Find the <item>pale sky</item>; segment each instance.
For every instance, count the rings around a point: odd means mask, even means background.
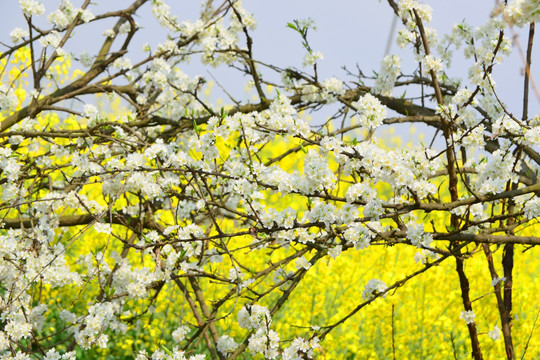
[[[258,24],[254,34],[254,54],[257,59],[280,66],[295,66],[301,69],[304,52],[298,34],[286,27],[286,23],[296,19],[312,17],[319,28],[310,34],[312,48],[322,52],[324,57],[319,66],[319,74],[322,79],[335,76],[349,81],[341,67],[345,66],[354,71],[357,63],[365,74],[371,74],[373,70],[377,71],[385,50],[393,15],[392,10],[385,1],[371,0],[337,0],[332,2],[319,0],[244,0],[244,6],[255,14]],[[495,4],[495,0],[455,0],[451,1],[434,0],[426,2],[434,8],[432,26],[436,28],[440,36],[449,31],[453,23],[465,20],[474,26],[484,22]],[[523,64],[518,52],[514,51],[511,57],[501,66],[496,68],[494,74],[500,96],[516,116],[521,116],[523,81]],[[66,49],[77,54],[84,50],[90,53],[98,47],[103,38],[102,33],[112,22],[105,24],[101,21],[94,24],[86,25],[75,33],[76,39]],[[208,70],[224,85],[233,87],[233,93],[242,95],[244,79],[239,79],[238,74],[224,67],[216,69],[199,66],[195,61],[183,70],[191,76],[200,74],[210,79]],[[144,28],[136,34],[135,42],[137,51],[144,42],[157,43],[165,39],[165,34],[150,14],[150,3],[141,8],[140,17],[135,20]],[[0,0],[2,11],[0,26],[0,41],[9,44],[9,32],[16,26],[26,28],[17,0]],[[181,20],[190,19],[195,21],[199,10],[199,0],[181,1],[168,0],[173,12]],[[90,8],[94,14],[109,10],[127,7],[132,2],[127,0],[106,1],[102,0],[93,0]],[[411,61],[410,49],[403,51],[393,42],[390,53],[403,55],[403,72],[410,74],[416,65]],[[448,72],[451,77],[466,77],[467,71],[463,62],[456,59]],[[529,114],[539,113],[540,106],[531,89]],[[522,47],[526,49],[527,29],[515,29]],[[538,57],[540,44],[535,44],[532,69],[533,76],[539,73],[540,67],[533,61]],[[54,10],[59,0],[45,0],[46,14]],[[75,6],[80,6],[83,0],[71,0]]]

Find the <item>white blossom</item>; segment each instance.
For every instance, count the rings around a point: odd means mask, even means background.
[[[467,324],[471,324],[475,322],[475,315],[473,311],[471,310],[467,311],[462,311],[460,315],[460,318],[464,320]]]
[[[112,66],[120,70],[128,70],[132,68],[132,64],[129,58],[124,57],[116,59],[113,63]]]
[[[443,64],[441,59],[436,58],[431,55],[426,55],[423,59],[424,70],[425,68],[426,72],[428,72],[432,70],[437,74],[441,73],[443,70]]]
[[[372,90],[376,94],[387,96],[391,96],[394,85],[400,73],[401,69],[401,58],[397,55],[388,55],[384,57],[381,63],[381,69],[377,76],[375,85]]]
[[[247,329],[255,329],[262,326],[266,326],[271,323],[271,319],[270,314],[267,308],[254,304],[256,305],[247,305],[243,307],[238,313],[238,323],[240,327]]]
[[[374,298],[379,294],[384,292],[388,289],[387,288],[386,284],[382,281],[378,279],[372,279],[368,281],[368,282],[365,286],[362,294],[362,298],[365,300],[370,300]],[[382,296],[385,297],[385,295]]]
[[[506,279],[506,277],[497,277],[493,278],[493,279],[491,283],[491,286],[495,287],[495,286],[501,282],[504,282]]]
[[[233,338],[227,335],[223,335],[218,339],[217,344],[217,349],[222,355],[226,356],[230,353],[234,351],[238,346],[238,345],[234,340]]]
[[[1,110],[5,110],[13,108],[18,105],[18,99],[13,89],[9,89],[4,85],[0,85],[0,108]]]
[[[381,125],[383,121],[386,116],[386,109],[380,102],[377,98],[372,95],[368,93],[361,97],[357,102],[353,103],[357,110],[360,116],[359,122],[364,126],[371,128],[375,128]]]
[[[172,336],[174,341],[178,343],[179,342],[183,341],[186,337],[186,336],[189,332],[189,327],[185,326],[181,326],[177,328],[177,329],[173,331]]]
[[[80,12],[80,17],[82,21],[86,23],[92,21],[94,18],[95,20],[95,15],[88,9],[86,9]]]
[[[84,116],[89,119],[91,123],[92,123],[98,120],[100,116],[99,112],[96,106],[91,104],[85,104],[83,110],[83,116]]]
[[[501,336],[501,331],[500,329],[496,324],[493,329],[488,332],[489,337],[494,341],[495,341],[499,340]]]
[[[18,27],[16,27],[9,35],[11,40],[13,43],[17,43],[23,39],[24,38],[29,36],[29,35],[28,31]]]
[[[508,4],[504,10],[505,14],[505,18],[511,23],[520,26],[530,22],[537,22],[540,18],[540,5],[538,1],[532,0],[515,0],[508,3]]]
[[[296,265],[297,269],[303,269],[308,270],[311,266],[311,264],[305,257],[301,256],[296,261]]]
[[[424,232],[424,225],[411,222],[407,223],[407,236],[406,234],[407,239],[411,241],[411,244],[417,247],[429,247],[433,241],[432,234]]]
[[[323,55],[321,52],[317,51],[315,52],[308,52],[304,57],[303,65],[306,66],[312,66],[320,59],[324,59]]]
[[[43,15],[44,11],[45,13],[45,8],[41,2],[34,0],[19,0],[19,5],[26,16],[38,16]]]
[[[39,43],[44,47],[50,46],[56,49],[58,48],[61,41],[62,40],[59,34],[55,31],[51,31],[50,33],[43,37],[39,39]]]
[[[526,202],[523,208],[525,215],[526,219],[533,219],[540,216],[540,197],[536,196],[535,195],[532,199]]]
[[[273,359],[277,358],[278,354],[279,342],[279,335],[273,330],[269,330],[264,327],[257,330],[249,339],[248,348],[253,354],[260,353],[264,355],[265,359]]]

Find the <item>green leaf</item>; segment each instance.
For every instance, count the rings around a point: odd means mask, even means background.
[[[107,298],[111,298],[114,294],[115,293],[115,289],[109,286],[105,286],[104,291]]]
[[[298,29],[295,25],[295,24],[289,22],[288,24],[287,22],[287,27],[288,27],[296,31],[298,31]]]
[[[228,116],[228,112],[226,111],[224,107],[223,106],[220,110],[220,116],[222,120],[226,118]]]
[[[172,351],[165,346],[166,345],[161,344],[162,349],[170,356],[174,356],[173,355]]]

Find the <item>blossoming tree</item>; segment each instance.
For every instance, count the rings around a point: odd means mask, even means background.
[[[486,339],[502,337],[504,345],[495,357],[517,358],[513,319],[515,274],[520,272],[515,253],[519,249],[537,253],[540,207],[538,172],[539,164],[540,116],[529,113],[530,66],[535,22],[540,13],[538,1],[522,0],[496,5],[487,24],[474,29],[465,23],[455,25],[451,33],[440,38],[430,26],[431,8],[417,0],[387,1],[402,25],[396,39],[418,65],[412,74],[403,74],[399,55],[386,56],[374,78],[348,72],[352,80],[320,79],[316,67],[322,55],[309,45],[310,21],[295,20],[288,24],[301,40],[306,52],[304,69],[278,67],[261,61],[253,53],[255,18],[236,0],[204,1],[198,21],[179,20],[162,0],[135,0],[128,8],[102,13],[88,0],[76,6],[66,0],[52,11],[36,0],[18,0],[27,23],[11,32],[12,45],[3,50],[0,92],[0,195],[0,358],[5,359],[65,359],[96,357],[150,359],[255,358],[310,359],[325,356],[325,340],[375,303],[389,300],[430,272],[451,262],[461,302],[456,327],[468,330],[467,353],[482,360]],[[347,272],[397,248],[409,251],[411,262],[392,277],[367,279],[355,285],[356,303],[332,311],[339,315],[328,323],[314,323],[301,312],[296,328],[280,334],[288,319],[279,313],[293,302],[312,272],[353,252],[358,262],[348,262]],[[530,28],[525,51],[521,110],[508,108],[498,94],[492,71],[512,49],[507,33],[515,26]],[[190,77],[181,69],[192,56],[211,66],[231,66],[253,89],[257,100],[230,98],[229,104],[221,107],[204,95],[208,81],[202,76]],[[145,46],[142,53],[134,52],[132,41],[144,29],[134,20],[142,7],[148,5],[170,39],[153,48]],[[434,136],[432,142],[394,149],[378,139],[381,130],[406,123]],[[114,27],[105,28],[101,46],[96,53],[72,54],[70,46],[89,23],[104,24],[113,19]],[[481,259],[494,306],[475,306],[467,263]],[[337,111],[326,124],[310,124],[306,117],[329,108]],[[469,60],[469,69],[449,68],[453,53],[460,49]],[[533,325],[528,337],[517,338],[522,354],[532,354]],[[478,321],[481,312],[497,313],[496,326]],[[282,82],[269,81],[278,74]]]

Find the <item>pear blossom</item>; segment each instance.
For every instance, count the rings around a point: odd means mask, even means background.
[[[22,39],[29,36],[29,35],[28,31],[18,27],[16,27],[9,35],[13,43],[18,43]]]
[[[41,2],[34,0],[19,0],[19,5],[26,16],[38,16],[42,15],[45,11],[45,7],[44,6]]]
[[[367,284],[366,284],[362,293],[362,298],[365,300],[370,300],[374,298],[377,294],[385,292],[387,289],[387,287],[385,283],[378,279],[372,279],[370,280],[369,280]],[[385,296],[384,294],[383,297]]]
[[[471,324],[475,322],[475,315],[473,311],[469,310],[470,311],[462,311],[460,315],[460,318],[464,320],[467,324]]]

